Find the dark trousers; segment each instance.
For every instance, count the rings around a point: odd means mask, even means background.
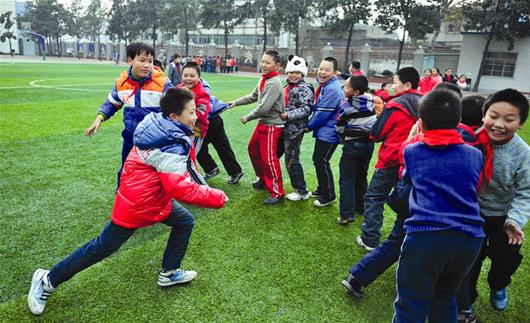
[[[48,276],[53,287],[57,287],[62,283],[68,280],[76,274],[96,263],[108,257],[116,251],[132,236],[136,229],[131,229],[109,222],[100,235],[84,245],[62,260],[53,267]],[[162,222],[172,228],[163,257],[162,266],[163,269],[170,270],[179,268],[186,251],[194,224],[193,215],[177,202],[173,201],[172,209],[170,214],[167,219]]]
[[[363,141],[348,141],[343,145],[342,154],[340,159],[339,168],[340,202],[339,212],[342,218],[350,218],[354,217],[354,212],[356,211],[362,214],[364,211],[364,196],[367,190],[367,175],[371,158],[374,150],[374,143],[368,140]]]
[[[133,147],[134,146],[133,139],[133,135],[135,134],[127,129],[124,129],[122,132],[123,143],[122,146],[122,163],[118,172],[117,177],[117,182],[116,191],[117,191],[120,185],[120,180],[123,167],[129,153]]]
[[[292,139],[285,137],[283,141],[284,145],[285,157],[285,165],[288,172],[293,189],[300,193],[304,194],[307,193],[307,189],[306,184],[304,177],[304,171],[300,159],[300,149],[304,133],[302,133]]]
[[[430,323],[436,323],[457,322],[457,313],[456,294],[458,287],[469,271],[478,256],[483,242],[483,238],[474,238],[462,233],[451,230],[441,230],[412,233],[406,236],[402,246],[396,275],[397,281],[397,298],[394,304],[395,312],[393,322],[425,322],[428,317]]]
[[[399,166],[382,169],[375,169],[375,170],[364,198],[364,222],[362,225],[362,238],[364,243],[371,247],[377,247],[381,237],[380,231],[383,223],[383,214],[385,202],[391,190],[398,183],[398,174]]]
[[[506,287],[510,284],[512,276],[522,262],[523,256],[520,252],[521,245],[512,245],[508,244],[508,238],[504,230],[504,224],[507,216],[495,217],[482,216],[485,221],[483,226],[486,237],[485,242],[478,258],[462,284],[457,294],[458,306],[460,310],[467,310],[476,301],[478,294],[476,287],[481,270],[482,264],[486,256],[491,259],[491,264],[487,279],[489,286],[491,290],[498,290]]]
[[[242,168],[236,159],[235,153],[232,149],[224,128],[224,122],[220,115],[210,119],[210,120],[207,134],[200,150],[197,156],[197,159],[200,165],[207,174],[217,168],[217,164],[209,153],[208,146],[211,143],[216,151],[225,169],[230,176],[234,176],[242,172]]]
[[[408,207],[408,199],[412,185],[407,185],[401,180],[394,189],[387,201],[388,205],[397,213],[397,216],[394,225],[390,234],[385,241],[375,249],[367,254],[355,265],[350,268],[350,272],[362,286],[367,286],[375,280],[398,260],[401,253],[401,247],[405,237],[404,222],[410,215]]]
[[[334,200],[336,197],[334,185],[333,174],[329,162],[332,157],[334,152],[338,145],[330,143],[317,139],[315,141],[314,150],[312,158],[313,162],[316,172],[318,184],[317,190],[322,199],[327,200]]]

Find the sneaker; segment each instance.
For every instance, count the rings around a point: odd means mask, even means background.
[[[284,196],[279,197],[277,198],[270,196],[264,200],[264,204],[269,206],[274,205],[279,203],[284,202]]]
[[[259,179],[256,180],[256,181],[252,183],[252,187],[255,189],[266,189],[266,186],[264,182]]]
[[[353,217],[343,217],[341,216],[337,218],[337,224],[342,225],[348,225],[350,223],[355,221],[355,218]]]
[[[319,198],[321,195],[321,193],[317,190],[310,192],[310,197],[317,198]]]
[[[310,194],[309,192],[303,193],[297,192],[299,191],[295,191],[291,193],[289,193],[286,197],[287,199],[291,201],[297,201],[306,200],[309,198]]]
[[[508,299],[507,295],[506,288],[505,288],[494,291],[490,291],[490,301],[494,309],[500,311],[504,311],[507,307],[508,303]]]
[[[42,269],[37,269],[34,273],[32,279],[31,286],[28,295],[28,306],[32,314],[39,315],[43,313],[46,303],[47,299],[55,289],[51,286],[48,282],[47,276],[50,271]]]
[[[242,177],[243,177],[244,173],[245,172],[241,172],[237,174],[230,177],[231,178],[227,181],[228,183],[229,184],[233,184],[231,185],[237,184]]]
[[[460,323],[476,323],[477,321],[477,320],[471,309],[469,310],[463,311],[458,314],[457,318],[457,322]]]
[[[181,284],[186,283],[192,280],[197,276],[197,272],[193,271],[187,271],[179,268],[174,270],[166,271],[160,271],[158,278],[158,285],[162,287],[166,287],[171,286],[177,284]]]
[[[220,171],[218,167],[215,167],[213,170],[207,173],[203,176],[204,180],[208,180],[217,175],[220,174]]]
[[[371,251],[375,249],[377,247],[372,247],[365,244],[361,236],[360,235],[356,237],[356,243],[360,246],[364,248],[368,251]]]
[[[330,205],[335,202],[336,202],[336,199],[332,199],[328,200],[329,199],[323,199],[321,197],[314,201],[314,205],[317,207],[325,207]]]
[[[350,294],[358,298],[362,297],[364,294],[363,288],[362,287],[355,277],[353,277],[350,273],[346,279],[341,282],[342,285],[347,289]]]

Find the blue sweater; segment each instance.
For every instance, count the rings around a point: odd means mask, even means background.
[[[405,221],[405,230],[407,234],[419,232],[445,230],[449,229],[465,233],[473,237],[485,237],[482,227],[484,221],[480,215],[478,200],[477,185],[483,162],[482,154],[478,149],[464,144],[450,145],[446,147],[432,147],[420,142],[406,146],[404,153],[406,176],[410,178],[413,187],[409,199],[409,205],[411,217]]]

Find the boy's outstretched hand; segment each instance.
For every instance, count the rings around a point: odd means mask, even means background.
[[[248,117],[246,116],[242,116],[241,118],[241,122],[244,124],[246,124],[248,121]]]
[[[100,115],[98,115],[92,125],[84,131],[85,136],[89,137],[93,135],[94,133],[98,131],[101,126],[101,124],[103,121],[103,117]]]
[[[232,108],[236,106],[235,101],[229,101],[228,103],[227,101],[228,107],[228,108]]]
[[[511,222],[506,222],[504,229],[508,237],[508,243],[511,245],[521,245],[524,239],[524,233],[515,223]]]

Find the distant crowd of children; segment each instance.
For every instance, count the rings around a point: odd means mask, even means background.
[[[348,73],[339,73],[336,58],[324,57],[318,68],[316,89],[307,79],[308,68],[304,58],[290,55],[285,70],[287,77],[285,86],[280,79],[280,54],[270,49],[261,56],[261,79],[249,95],[224,103],[214,96],[212,88],[201,76],[202,71],[212,72],[208,57],[184,62],[176,54],[167,71],[153,65],[154,48],[142,43],[131,43],[127,49],[129,69],[121,74],[85,135],[91,136],[120,109],[124,109],[122,163],[118,176],[118,186],[111,220],[101,234],[58,263],[51,270],[37,269],[27,299],[32,314],[42,314],[48,297],[59,285],[86,268],[111,255],[139,228],[161,222],[172,227],[158,279],[160,287],[191,281],[198,273],[180,268],[193,226],[193,217],[179,202],[212,208],[223,207],[228,198],[222,191],[210,187],[204,182],[221,172],[207,149],[211,142],[229,175],[228,183],[236,185],[244,174],[231,147],[220,114],[227,109],[257,102],[257,107],[241,117],[243,125],[256,119],[257,123],[248,145],[248,151],[256,177],[251,187],[269,191],[264,203],[270,206],[283,203],[285,199],[296,202],[314,197],[315,207],[326,207],[337,201],[331,158],[339,145],[343,147],[339,165],[339,225],[346,225],[363,215],[362,232],[355,240],[358,245],[370,252],[350,269],[342,284],[355,298],[363,296],[365,288],[394,263],[398,262],[394,322],[476,322],[472,307],[478,295],[477,286],[484,258],[491,258],[488,280],[492,307],[503,312],[508,304],[507,287],[522,260],[520,250],[524,237],[523,229],[530,218],[530,147],[516,134],[528,117],[529,101],[515,89],[505,89],[485,98],[474,95],[462,97],[464,77],[456,80],[449,68],[442,81],[438,69],[426,69],[423,77],[412,67],[400,68],[391,84],[384,84],[373,95],[369,91],[369,83],[358,62],[352,62]],[[315,139],[312,157],[317,179],[315,189],[308,187],[300,157],[303,136],[310,131]],[[393,229],[387,239],[380,243],[385,203],[397,214]],[[280,162],[283,154],[292,189],[289,195],[285,192]],[[369,166],[376,142],[380,143],[374,172],[368,184]],[[197,161],[204,171],[204,176],[198,172]]]

